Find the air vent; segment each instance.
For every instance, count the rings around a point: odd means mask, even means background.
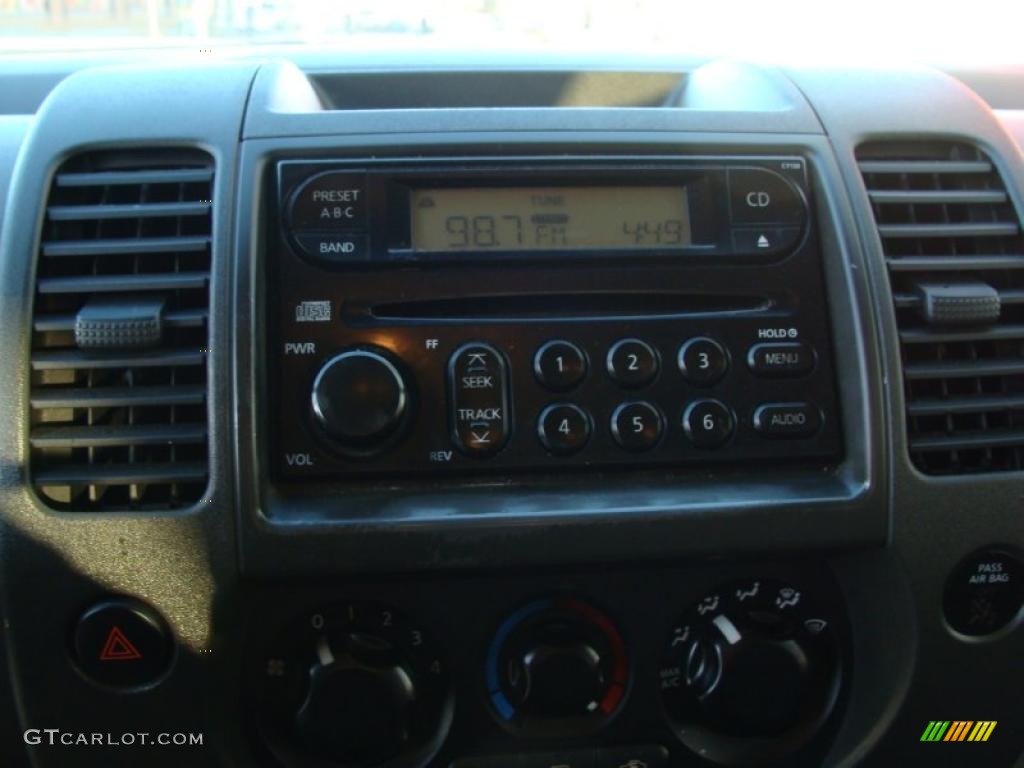
[[[59,169],[51,187],[38,262],[31,356],[30,475],[42,498],[57,509],[80,511],[172,509],[197,502],[205,490],[208,475],[207,420],[207,363],[213,166],[208,154],[187,150],[90,153],[72,158]]]
[[[940,142],[889,142],[864,145],[856,154],[872,205],[888,266],[901,344],[910,456],[917,467],[927,474],[960,474],[1024,469],[1024,243],[1018,214],[994,165],[986,154],[969,144]]]

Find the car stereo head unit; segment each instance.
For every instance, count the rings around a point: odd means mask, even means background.
[[[749,462],[833,462],[840,457],[840,434],[823,280],[805,161],[800,157],[662,158],[588,158],[577,159],[380,161],[282,160],[274,168],[268,209],[269,390],[273,403],[270,465],[280,478],[401,476],[427,472],[521,471],[580,467],[662,467]]]

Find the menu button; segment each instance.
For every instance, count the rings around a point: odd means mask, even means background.
[[[786,342],[784,343],[764,343],[753,346],[748,353],[748,366],[755,374],[768,377],[793,377],[806,375],[815,367],[815,351],[808,345],[802,342]]]

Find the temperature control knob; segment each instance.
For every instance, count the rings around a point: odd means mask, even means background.
[[[628,669],[623,641],[616,628],[606,616],[587,603],[573,599],[536,600],[518,610],[502,623],[490,647],[487,659],[486,680],[493,708],[499,719],[528,730],[556,724],[562,729],[571,728],[573,723],[583,726],[598,724],[616,711],[622,699],[627,681]]]
[[[408,418],[410,395],[405,376],[386,351],[375,347],[347,349],[327,361],[316,376],[312,387],[311,408],[315,423],[341,448],[355,454],[370,454],[386,448],[396,440]]]
[[[451,720],[452,707],[449,681],[439,653],[424,631],[388,606],[372,603],[349,603],[310,613],[285,632],[261,663],[260,713],[268,745],[282,763],[338,766],[342,768],[414,768],[426,764],[442,742]]]
[[[687,746],[710,759],[729,764],[769,762],[802,747],[815,733],[830,712],[838,693],[841,666],[833,623],[810,606],[811,600],[796,587],[773,579],[758,579],[729,584],[708,594],[688,610],[674,628],[665,651],[659,680],[666,708]]]

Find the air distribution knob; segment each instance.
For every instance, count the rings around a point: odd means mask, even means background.
[[[834,617],[824,613],[814,598],[801,589],[776,579],[766,578],[733,582],[708,593],[684,613],[668,638],[659,675],[665,707],[683,742],[705,759],[727,765],[771,764],[801,749],[813,738],[833,710],[841,681],[842,666]]]
[[[745,737],[764,737],[780,735],[799,723],[801,702],[810,695],[810,658],[797,638],[775,636],[776,617],[770,614],[753,618],[721,614],[717,621],[726,632],[709,632],[691,641],[686,653],[686,682],[708,721],[715,723],[721,731]]]
[[[388,447],[399,436],[408,418],[410,393],[403,373],[385,350],[375,347],[360,347],[343,351],[326,362],[315,378],[312,389],[311,408],[315,422],[332,441],[343,449],[356,454],[371,454]]]

